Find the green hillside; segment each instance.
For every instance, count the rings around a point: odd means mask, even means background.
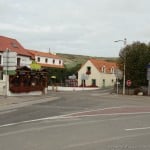
[[[97,59],[101,59],[109,61],[116,61],[117,58],[113,57],[115,58],[103,57],[95,57],[89,56],[79,55],[69,54],[57,53],[57,55],[61,57],[63,59],[64,63],[67,68],[71,68],[77,65],[78,64],[84,64],[88,59],[93,58]]]

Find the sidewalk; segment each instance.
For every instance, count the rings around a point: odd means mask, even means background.
[[[58,97],[53,97],[49,95],[42,95],[38,96],[40,95],[36,96],[35,95],[33,96],[16,96],[8,97],[0,96],[0,111],[4,111],[6,110],[18,108],[34,104],[46,102],[51,101],[58,99]]]

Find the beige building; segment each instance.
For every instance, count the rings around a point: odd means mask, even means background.
[[[80,69],[78,72],[78,86],[91,87],[97,87],[101,88],[114,86],[114,85],[116,82],[115,70],[116,68],[116,63],[97,59],[89,59]]]

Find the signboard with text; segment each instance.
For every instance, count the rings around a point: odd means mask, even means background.
[[[13,52],[8,49],[3,53],[3,66],[4,74],[12,75],[16,73],[15,72],[17,64],[17,53],[15,52]]]

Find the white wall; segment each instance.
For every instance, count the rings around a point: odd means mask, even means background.
[[[49,58],[47,57],[35,56],[35,60],[36,62],[46,64],[58,65],[62,66],[63,64],[63,60],[54,58]],[[40,62],[38,62],[38,57],[40,58]],[[45,61],[46,58],[48,59],[47,63]],[[53,63],[53,60],[55,60],[55,63]],[[61,62],[60,63],[60,61],[61,61]]]
[[[56,86],[58,87],[55,86],[51,87],[53,86],[48,86],[48,90],[51,91],[82,91],[87,90],[85,91],[90,90],[88,91],[92,90],[96,90],[100,88],[93,88],[89,87],[91,88],[81,87],[66,87]]]
[[[105,87],[112,86],[115,84],[116,79],[115,74],[107,73],[103,73],[98,71],[96,67],[89,61],[87,61],[82,67],[79,71],[78,74],[78,86],[80,86],[82,81],[81,81],[83,74],[86,78],[86,86],[90,86],[92,83],[92,79],[96,79],[96,86],[100,87],[101,89],[103,86],[103,80],[105,80]],[[86,75],[87,68],[88,66],[91,67],[91,73],[90,75]],[[113,79],[113,83],[112,81]]]
[[[0,95],[5,95],[5,88],[6,82],[4,80],[0,80]]]
[[[96,79],[96,85],[99,86],[98,83],[99,83],[99,79],[98,81],[100,73],[98,71],[89,60],[88,62],[87,60],[86,65],[85,63],[79,71],[78,74],[78,85],[80,86],[81,85],[83,76],[87,77],[86,78],[85,81],[86,79],[86,86],[90,86],[92,83],[92,79]],[[90,75],[86,75],[87,67],[90,66],[91,68],[91,74]]]
[[[29,57],[17,55],[19,56],[16,57],[21,59],[20,64],[20,66],[29,66],[32,62],[31,58]]]

